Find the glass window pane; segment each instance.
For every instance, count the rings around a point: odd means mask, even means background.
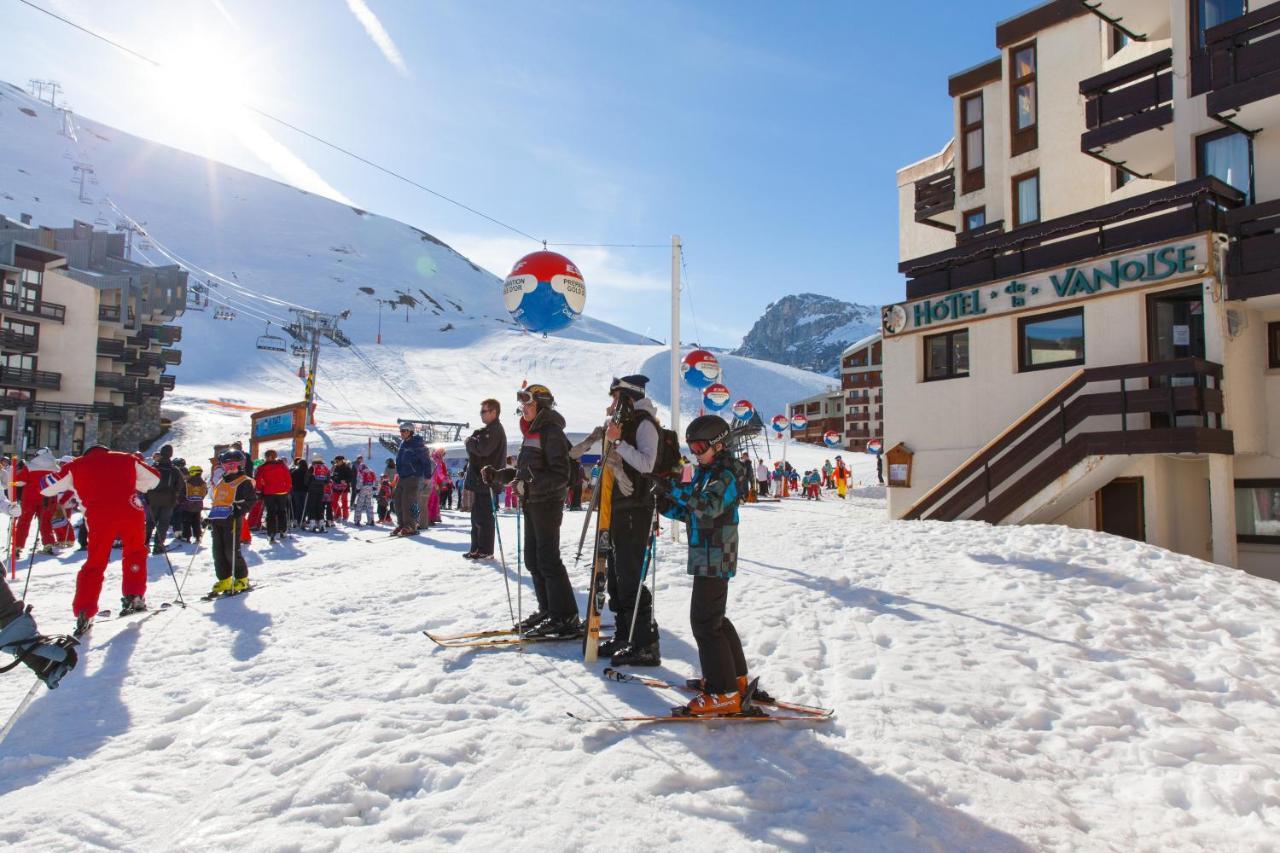
[[[1023,337],[1024,369],[1061,362],[1079,362],[1084,360],[1084,332],[1082,311],[1071,315],[1036,321],[1030,320],[1023,325]]]
[[[941,335],[925,339],[925,352],[926,362],[925,371],[926,379],[942,378],[947,376],[947,336]]]
[[[1245,14],[1245,0],[1199,0],[1199,18],[1201,29],[1199,35],[1201,47],[1206,47],[1205,30]]]
[[[983,132],[980,127],[965,134],[965,143],[966,169],[975,170],[983,167]]]
[[[1246,194],[1246,204],[1251,204],[1249,165],[1250,161],[1250,139],[1242,133],[1234,133],[1229,135],[1202,141],[1202,163],[1204,176],[1213,176]]]
[[[1016,130],[1022,130],[1036,124],[1036,113],[1035,82],[1019,85],[1015,91],[1016,113]]]
[[[1034,47],[1027,47],[1017,52],[1014,57],[1014,75],[1015,79],[1021,79],[1035,73],[1035,68]]]
[[[953,375],[958,376],[967,376],[969,372],[968,349],[968,334],[966,330],[950,334],[951,340]]]
[[[965,230],[967,231],[979,228],[986,224],[985,209],[974,211],[967,214],[965,220]]]
[[[983,105],[981,96],[969,98],[964,101],[964,113],[963,120],[965,125],[971,125],[982,121],[983,115]]]
[[[1038,176],[1033,176],[1019,181],[1017,185],[1018,217],[1017,226],[1038,221],[1040,217],[1039,207]]]
[[[1264,487],[1246,488],[1236,487],[1235,492],[1237,534],[1256,536],[1271,536],[1280,537],[1280,487]]]

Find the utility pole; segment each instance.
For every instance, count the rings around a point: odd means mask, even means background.
[[[680,331],[680,274],[681,238],[677,235],[672,235],[671,275],[671,374],[670,379],[671,411],[669,428],[680,435]],[[678,541],[677,524],[669,524],[672,542]]]
[[[139,222],[136,226],[129,219],[119,218],[114,229],[118,232],[123,232],[126,237],[125,253],[124,258],[131,260],[132,243],[134,234],[144,234],[145,221]]]
[[[308,426],[314,426],[315,422],[313,411],[320,347],[323,340],[327,340],[341,347],[351,347],[351,341],[339,328],[339,323],[344,316],[326,314],[305,309],[291,308],[291,312],[296,320],[283,329],[296,341],[309,347],[309,357],[305,388],[305,398]]]
[[[79,187],[79,201],[83,203],[92,203],[92,199],[86,196],[85,191],[85,185],[86,177],[92,178],[95,174],[94,168],[91,164],[85,163],[75,163],[72,170],[77,174],[73,179],[73,183],[78,181]]]
[[[57,81],[49,80],[51,81],[45,81],[50,90],[49,103],[51,107],[56,107],[56,98],[62,87],[60,85]]]

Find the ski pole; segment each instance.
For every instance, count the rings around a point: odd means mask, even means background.
[[[185,608],[186,604],[182,596],[182,593],[172,566],[167,550],[162,552],[167,564],[168,572],[175,585],[177,592],[178,599],[177,603],[181,606]]]
[[[506,591],[509,614],[513,621],[513,627],[518,630],[518,623],[515,622],[515,615],[512,608],[508,570],[505,560],[505,555],[500,530],[500,526],[497,521],[496,515],[497,509],[497,497],[495,493],[493,501],[493,505],[495,514],[495,533],[501,562],[503,570],[503,578]]]
[[[521,630],[519,626],[523,624],[522,603],[522,562],[521,553],[522,539],[521,522],[523,511],[516,516],[517,539],[517,630]]]
[[[184,587],[199,551],[200,545],[200,540],[198,539],[196,543],[196,548],[192,555],[187,568],[184,573],[183,581],[178,585],[179,595],[181,599],[181,590]],[[210,531],[211,537],[212,535],[212,531]]]
[[[10,565],[11,580],[16,580],[15,535],[15,518],[10,515],[8,540],[9,546],[8,561]],[[7,487],[9,504],[13,504],[15,500],[15,479],[17,472],[17,455],[12,455],[9,460],[8,483]]]
[[[41,532],[39,528],[39,519],[37,514],[37,532],[36,543],[32,548],[29,557],[28,568],[21,599],[25,600],[31,576],[36,551],[39,549],[41,542]]]

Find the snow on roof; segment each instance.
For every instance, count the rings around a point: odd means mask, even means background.
[[[841,356],[842,360],[846,356],[856,351],[871,345],[882,338],[881,332],[877,332],[851,344],[842,351]]]

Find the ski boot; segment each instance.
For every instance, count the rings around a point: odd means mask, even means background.
[[[770,704],[775,701],[774,697],[759,686],[757,677],[755,687],[752,694],[753,701]],[[701,678],[687,679],[684,685],[689,689],[705,691],[705,680]],[[737,676],[737,683],[739,692],[745,693],[750,683],[748,676]]]
[[[743,711],[740,692],[735,692],[720,694],[702,693],[686,705],[672,709],[672,716],[730,716],[739,714]]]
[[[234,579],[231,589],[231,594],[238,594],[246,591],[251,588],[250,582],[247,576],[245,577]]]
[[[77,644],[75,637],[45,637],[37,632],[36,625],[28,608],[0,629],[0,650],[16,656],[20,662],[28,666],[49,689],[55,689],[64,675],[76,666],[77,658],[74,648]]]
[[[601,640],[598,647],[598,655],[601,657],[607,657],[612,658],[627,648],[628,644],[625,638],[615,634],[615,636]]]
[[[550,615],[547,611],[541,610],[537,610],[521,622],[519,627],[522,634],[526,634],[549,619]]]
[[[121,600],[121,607],[120,614],[121,616],[144,611],[148,609],[143,595],[124,595]]]
[[[211,589],[209,595],[214,596],[222,595],[231,591],[233,584],[233,579],[229,577],[228,578],[218,579]]]
[[[77,638],[81,637],[91,629],[95,618],[93,612],[82,612],[77,615],[75,628],[72,635]]]
[[[659,643],[656,638],[653,642],[641,645],[626,645],[618,649],[611,657],[611,665],[616,666],[661,666],[661,660]]]
[[[40,552],[45,555],[54,555],[54,546],[51,544],[46,544],[41,547]]]
[[[584,635],[584,625],[576,613],[560,617],[552,616],[530,630],[525,632],[525,637],[536,638],[573,639]]]

